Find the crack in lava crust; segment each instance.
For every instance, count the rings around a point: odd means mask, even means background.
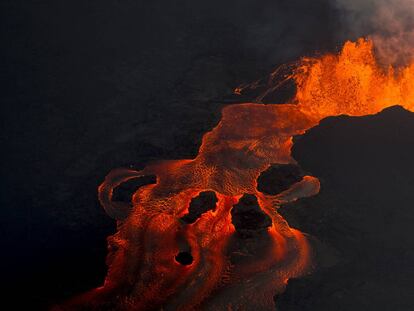
[[[194,159],[166,161],[151,164],[141,171],[118,169],[111,172],[99,188],[99,199],[106,212],[118,221],[118,232],[109,238],[108,273],[103,286],[73,299],[58,308],[64,309],[167,310],[230,310],[251,309],[270,310],[275,308],[273,296],[283,291],[289,279],[309,272],[311,267],[311,252],[304,234],[290,227],[276,211],[281,204],[317,194],[320,187],[318,178],[307,176],[279,195],[265,195],[257,190],[257,177],[273,163],[286,164],[295,162],[290,153],[294,136],[302,134],[325,117],[346,114],[357,116],[376,113],[389,106],[399,104],[412,111],[414,104],[414,66],[410,65],[396,72],[393,68],[385,71],[378,66],[372,51],[372,43],[362,39],[355,43],[347,42],[340,54],[304,59],[292,75],[298,87],[296,97],[292,104],[268,105],[250,103],[228,106],[223,109],[221,122],[211,131],[204,135],[198,156]],[[256,195],[262,210],[272,219],[272,225],[266,232],[269,243],[252,257],[239,262],[231,262],[229,251],[237,236],[229,212],[245,193]],[[203,214],[193,224],[185,224],[179,219],[187,214],[190,201],[202,191],[215,191],[218,200],[216,208]],[[139,188],[132,197],[132,204],[112,201],[112,194],[115,187],[132,178],[152,174],[157,176],[157,183]],[[194,261],[188,265],[181,265],[173,259],[183,249],[183,240]]]

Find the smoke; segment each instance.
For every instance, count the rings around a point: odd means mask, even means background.
[[[343,14],[343,22],[345,22],[347,35],[352,37],[359,36],[363,36],[368,37],[373,40],[377,55],[381,63],[399,65],[405,64],[414,58],[414,0],[335,0],[337,7]]]

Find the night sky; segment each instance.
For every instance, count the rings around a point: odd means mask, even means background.
[[[97,200],[97,187],[111,169],[123,166],[142,167],[151,160],[193,158],[197,153],[202,135],[218,123],[222,106],[253,98],[236,98],[231,93],[238,85],[264,77],[280,64],[293,61],[303,56],[339,50],[346,34],[342,13],[328,0],[198,1],[118,0],[82,1],[39,1],[5,0],[0,2],[1,22],[1,142],[2,146],[0,231],[2,278],[0,308],[7,310],[6,306],[30,306],[30,310],[43,310],[53,304],[101,284],[105,275],[106,237],[115,232],[115,222],[104,213]],[[372,206],[382,203],[384,213],[393,213],[392,229],[401,223],[408,228],[413,217],[412,204],[412,160],[414,141],[414,120],[407,111],[393,110],[378,119],[331,119],[299,141],[295,156],[306,169],[331,186],[310,204],[343,210],[358,203],[364,211],[361,226],[371,221]],[[300,284],[284,298],[285,310],[352,310],[369,310],[373,305],[394,307],[398,310],[410,310],[410,291],[414,288],[410,275],[413,252],[411,231],[404,232],[405,242],[378,244],[369,237],[369,252],[362,246],[350,247],[349,243],[358,243],[338,237],[358,230],[360,224],[349,227],[342,224],[356,221],[349,214],[337,218],[327,214],[319,207],[313,216],[304,211],[299,215],[287,216],[299,228],[314,235],[328,245],[339,244],[350,259],[334,272],[334,281],[323,274]],[[350,274],[361,274],[372,261],[357,265],[355,258],[369,253],[382,258],[389,251],[395,254],[381,261],[368,272],[356,281]],[[381,288],[375,287],[379,280],[372,276],[398,262],[400,269],[384,274]],[[339,223],[334,226],[326,225],[319,229],[314,217],[319,217],[328,223]],[[332,284],[323,289],[323,295],[330,298],[322,301],[317,292],[321,284]],[[371,226],[370,232],[382,232],[376,224],[386,225],[382,220]],[[384,152],[392,142],[397,155]],[[366,141],[354,142],[363,132]],[[398,126],[402,117],[408,125]],[[356,187],[353,181],[367,181]],[[364,158],[354,157],[355,153],[362,153]],[[384,300],[372,299],[379,296],[388,297]],[[400,233],[395,233],[395,239],[401,239]]]

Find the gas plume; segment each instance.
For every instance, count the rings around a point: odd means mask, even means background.
[[[345,29],[344,34],[347,39],[351,37],[355,38],[361,36],[370,38],[374,43],[379,62],[383,65],[399,65],[406,64],[414,57],[414,0],[335,0],[335,3],[340,12]]]

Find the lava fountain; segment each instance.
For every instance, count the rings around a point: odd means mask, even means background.
[[[117,221],[118,232],[108,238],[108,272],[103,286],[77,297],[57,308],[61,310],[232,310],[256,309],[275,310],[274,296],[283,292],[288,280],[312,272],[312,252],[305,234],[292,228],[276,211],[281,204],[317,194],[320,186],[317,178],[302,173],[275,193],[259,192],[257,179],[271,167],[276,169],[298,165],[291,155],[293,137],[317,125],[322,118],[343,114],[358,116],[377,113],[387,107],[397,104],[414,111],[414,63],[402,68],[381,68],[376,61],[371,40],[360,39],[356,42],[347,42],[340,53],[314,58],[303,58],[288,76],[294,80],[298,89],[292,103],[275,105],[248,103],[227,106],[223,109],[221,122],[204,136],[196,159],[163,161],[151,164],[140,171],[129,169],[116,169],[109,174],[99,188],[99,199],[106,212]],[[114,190],[124,183],[147,175],[155,175],[157,182],[137,188],[129,203],[113,200]]]

